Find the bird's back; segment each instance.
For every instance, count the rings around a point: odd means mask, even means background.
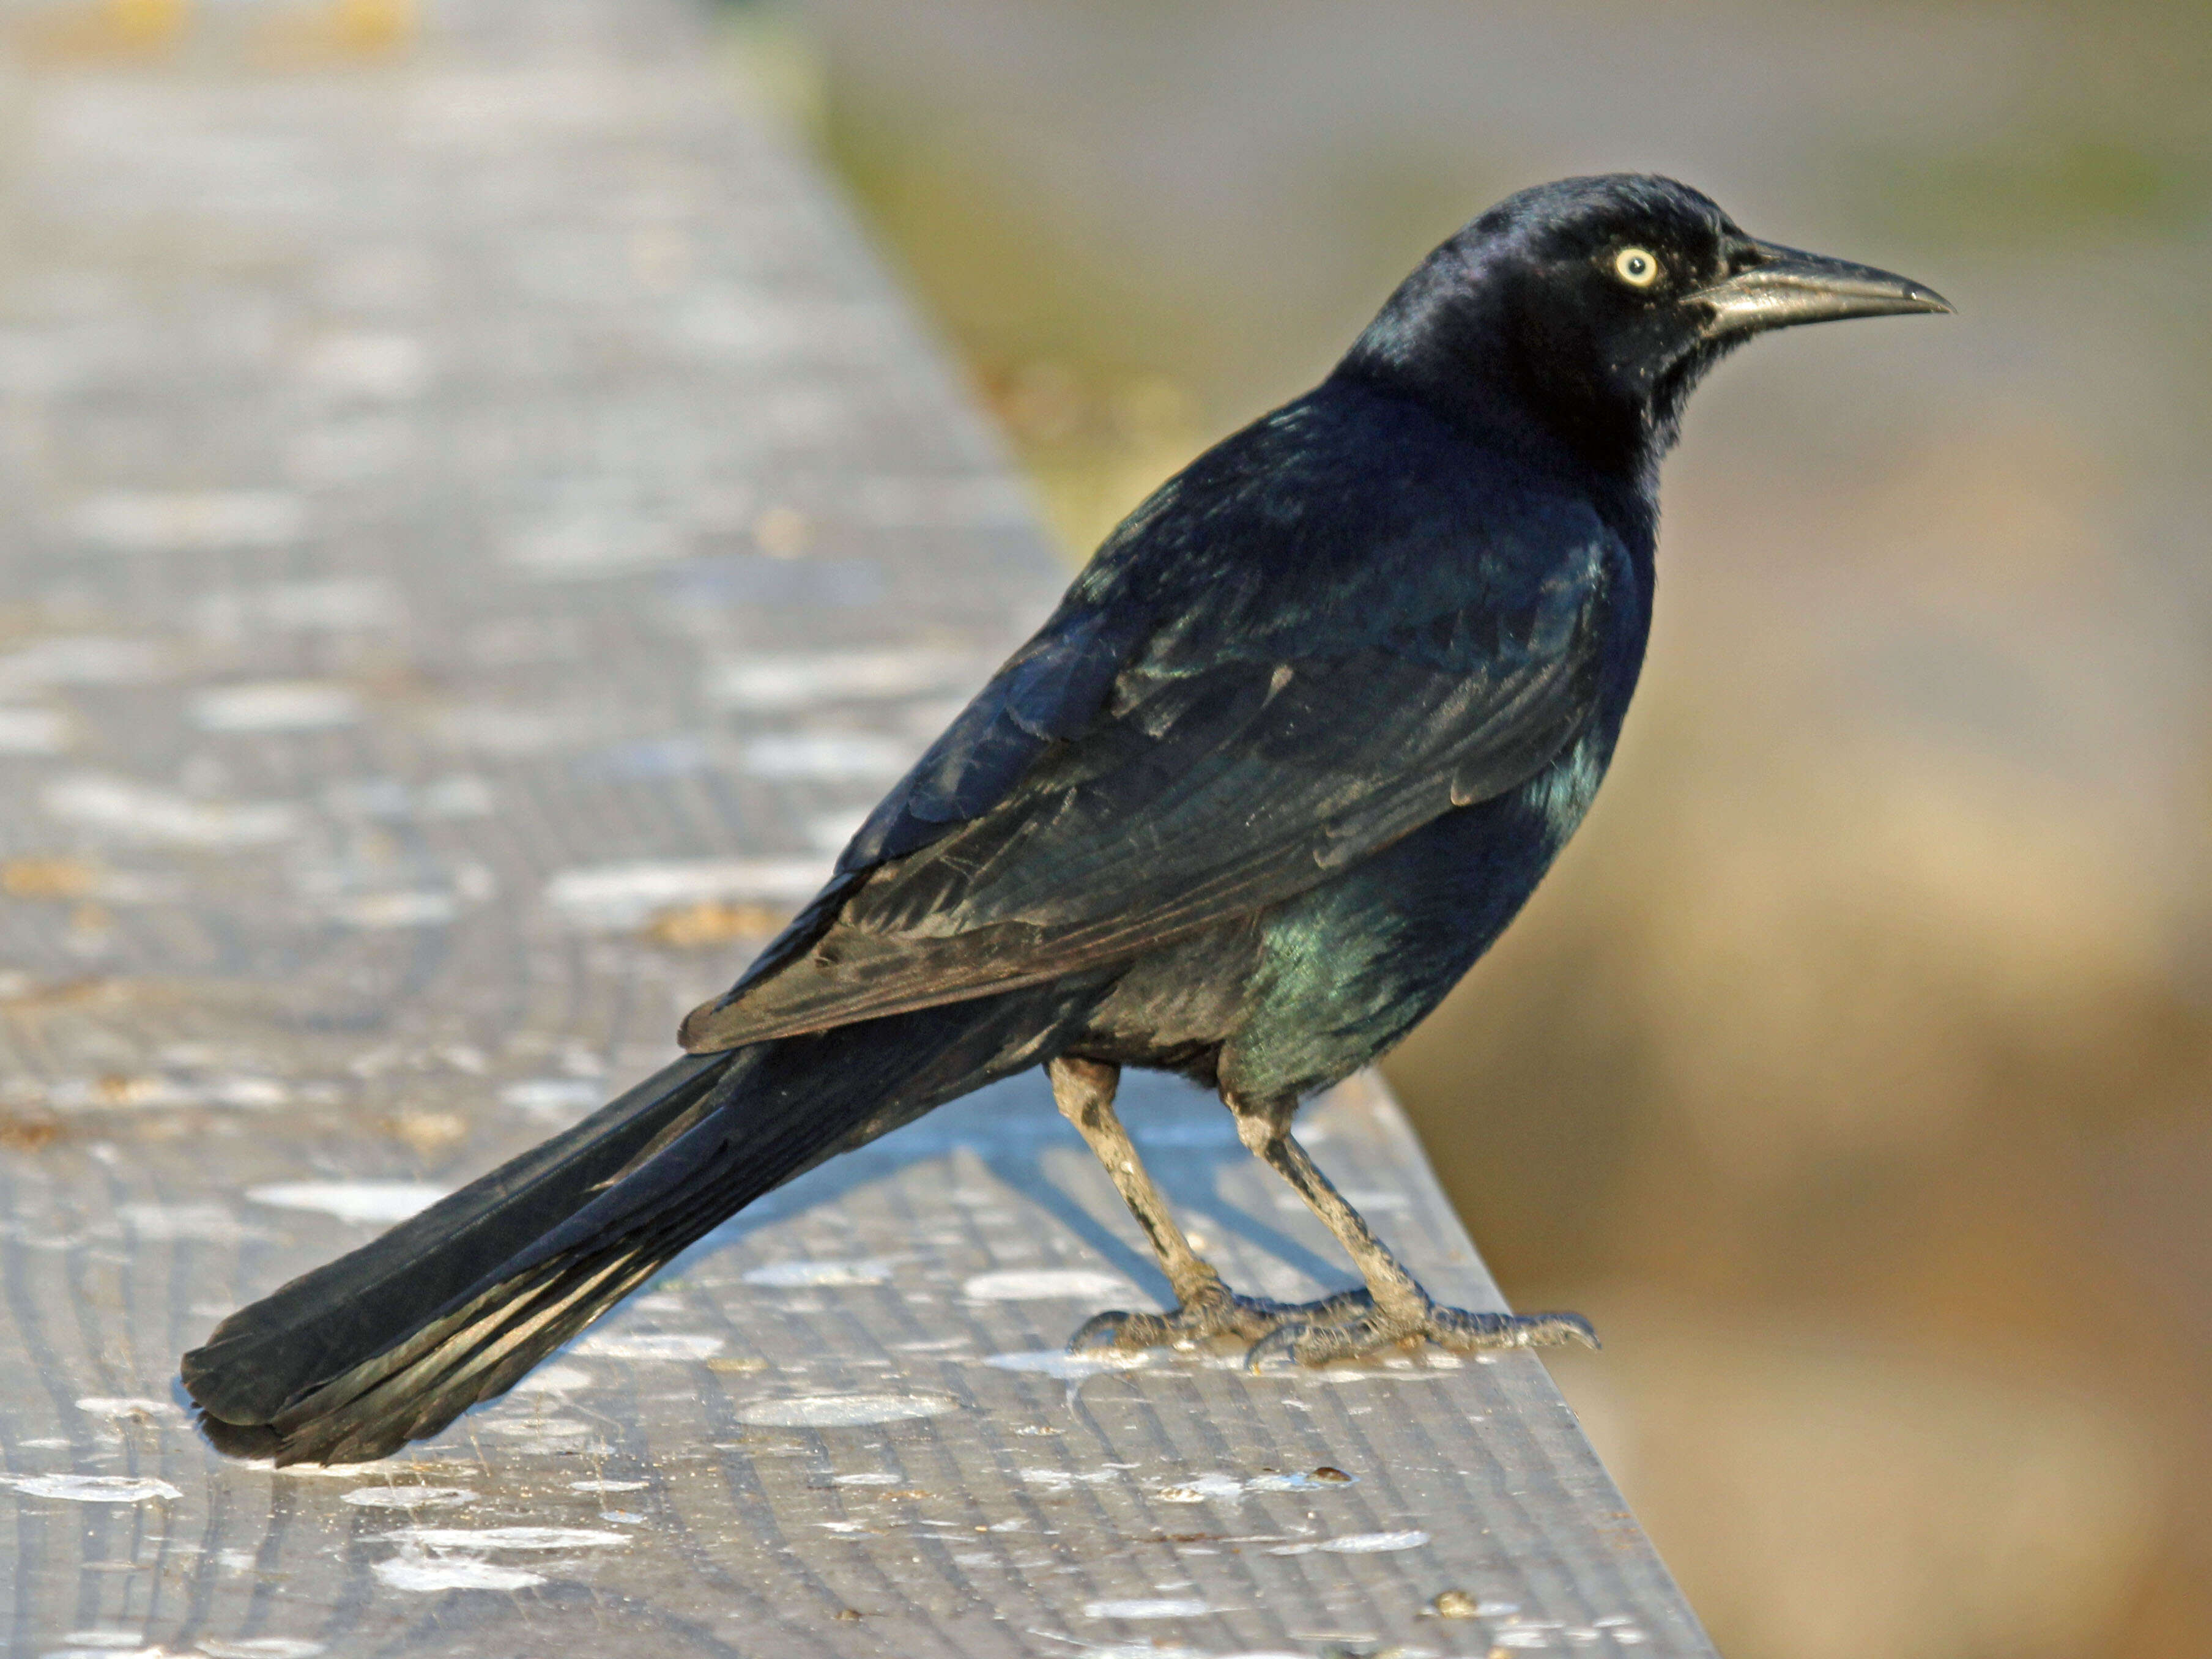
[[[830,892],[727,997],[693,1016],[685,1039],[695,1048],[722,1048],[1106,968],[1279,908],[1446,814],[1510,793],[1542,772],[1632,684],[1648,613],[1648,564],[1533,436],[1469,431],[1401,398],[1336,380],[1218,444],[1130,516],[1041,631],[986,688],[856,838]]]

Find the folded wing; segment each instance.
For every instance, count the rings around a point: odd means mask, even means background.
[[[1241,651],[1205,650],[1186,613],[1172,629],[1152,629],[1144,608],[1109,592],[1087,607],[1078,595],[985,689],[857,835],[831,884],[726,996],[693,1012],[682,1030],[686,1048],[705,1053],[1028,985],[1098,965],[1292,898],[1443,812],[1513,789],[1542,769],[1577,733],[1594,705],[1604,653],[1605,590],[1622,570],[1615,542],[1593,518],[1540,575],[1502,593],[1494,580],[1417,611],[1325,619],[1298,641],[1279,633]]]

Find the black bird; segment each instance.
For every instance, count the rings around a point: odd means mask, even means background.
[[[1223,441],[1158,490],[1113,532],[1041,630],[1011,658],[856,833],[824,889],[723,995],[683,1022],[683,1057],[586,1120],[354,1252],[228,1318],[181,1368],[217,1446],[280,1462],[357,1462],[384,1455],[507,1389],[696,1239],[770,1188],[985,1084],[1038,1064],[1150,1237],[1179,1302],[1173,1312],[1102,1314],[1073,1340],[1135,1346],[1231,1334],[1309,1364],[1419,1338],[1462,1350],[1595,1340],[1579,1316],[1470,1313],[1435,1305],[1291,1135],[1298,1103],[1376,1058],[1429,1012],[1510,921],[1583,817],[1611,758],[1641,665],[1651,614],[1658,466],[1695,383],[1727,350],[1763,331],[1827,319],[1950,309],[1936,293],[1892,274],[1754,240],[1697,191],[1656,176],[1614,175],[1559,181],[1509,198],[1437,249],[1402,284],[1322,386]],[[1219,1091],[1245,1144],[1295,1188],[1352,1256],[1366,1287],[1303,1305],[1237,1296],[1181,1232],[1112,1109],[1121,1066],[1172,1070]]]

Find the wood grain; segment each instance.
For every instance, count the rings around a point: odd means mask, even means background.
[[[1066,1376],[1055,1350],[1085,1314],[1164,1291],[1103,1176],[1030,1077],[944,1110],[757,1205],[520,1392],[400,1460],[322,1474],[235,1465],[204,1449],[179,1407],[173,1360],[222,1315],[538,1139],[668,1056],[678,1013],[723,982],[957,699],[1049,604],[1060,580],[990,441],[830,194],[716,70],[701,19],[672,3],[471,3],[398,56],[362,64],[274,51],[299,14],[232,6],[157,64],[12,49],[0,146],[0,1221],[1,1625],[8,1653],[933,1656],[1711,1650],[1537,1361],[1525,1356],[1249,1376],[1217,1355]],[[1240,1285],[1289,1297],[1347,1281],[1322,1232],[1239,1147],[1220,1109],[1177,1084],[1133,1079],[1127,1114],[1175,1201]],[[1501,1305],[1394,1105],[1364,1079],[1314,1109],[1316,1153],[1443,1296]]]

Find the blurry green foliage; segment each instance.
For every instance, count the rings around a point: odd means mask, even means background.
[[[1856,206],[1867,220],[1922,244],[2074,246],[2085,236],[2187,234],[2212,224],[2212,166],[2203,155],[2152,149],[2139,137],[2116,132],[2043,132],[2018,133],[1967,149],[1934,154],[1875,149],[1859,152],[1849,173]]]

